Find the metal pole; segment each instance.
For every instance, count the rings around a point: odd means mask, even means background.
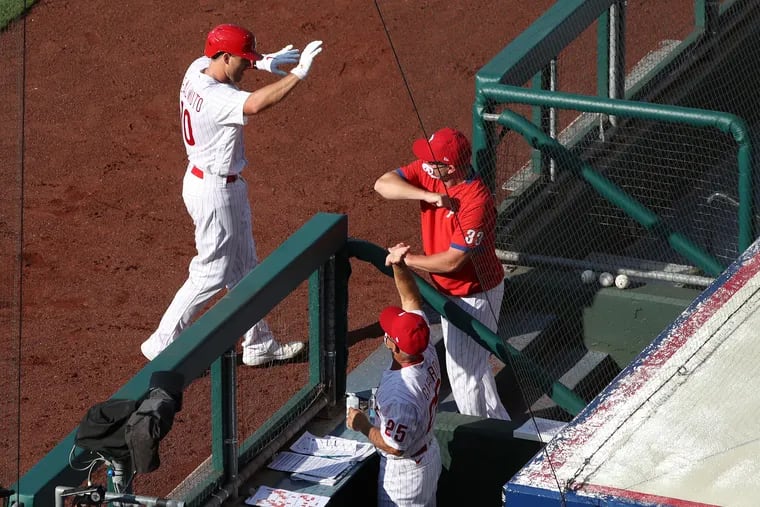
[[[118,494],[129,494],[133,493],[132,478],[134,474],[131,457],[128,457],[122,461],[118,460],[114,460],[110,462],[112,471],[111,481],[114,491]],[[112,507],[122,507],[126,505],[119,502],[112,503]]]
[[[568,258],[554,257],[501,250],[496,250],[497,256],[501,261],[529,266],[544,265],[561,267],[567,269],[574,269],[604,271],[614,274],[623,274],[637,278],[664,281],[704,287],[708,286],[714,282],[714,278],[663,271],[622,268],[616,265]]]
[[[236,381],[237,355],[235,349],[231,348],[223,355],[222,362],[222,416],[223,456],[225,483],[236,483],[238,475],[238,440],[236,400]],[[230,496],[234,499],[238,497],[235,490]]]
[[[337,400],[342,397],[344,393],[339,392],[337,380],[337,345],[334,321],[335,307],[335,281],[336,259],[333,255],[320,270],[321,294],[321,308],[320,317],[322,333],[321,337],[324,344],[324,381],[328,391],[328,405],[331,409],[337,405]]]
[[[557,140],[558,120],[558,115],[557,108],[553,107],[549,107],[549,136]],[[556,91],[558,86],[557,59],[553,58],[550,62],[549,69],[549,89],[552,91]],[[556,161],[552,158],[549,162],[550,181],[554,182],[556,177]]]
[[[185,507],[185,502],[160,497],[126,494],[121,494],[109,492],[105,492],[99,504],[105,502],[117,502],[124,505],[142,505],[150,507]],[[55,507],[64,507],[65,503],[64,498],[71,496],[76,496],[76,490],[83,488],[75,488],[64,486],[56,486],[54,492],[54,503]]]
[[[609,9],[609,93],[609,98],[616,99],[625,99],[625,2],[621,0],[611,5]],[[617,117],[612,114],[609,118],[611,125],[617,126]]]

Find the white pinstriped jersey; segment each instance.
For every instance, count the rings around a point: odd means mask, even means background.
[[[433,436],[433,429],[438,403],[438,397],[441,381],[441,372],[435,348],[431,342],[423,353],[423,362],[394,370],[388,369],[383,373],[377,392],[377,400],[380,431],[385,442],[393,448],[404,452],[404,457],[409,457],[429,443]],[[413,312],[424,316],[422,311]]]
[[[186,71],[179,94],[182,132],[187,152],[189,164],[183,178],[182,198],[195,227],[195,242],[197,254],[190,262],[188,277],[166,310],[156,330],[140,347],[143,353],[150,361],[176,339],[190,324],[196,314],[222,289],[231,289],[258,264],[247,183],[242,177],[229,179],[225,176],[239,174],[247,162],[244,155],[243,127],[247,122],[243,112],[244,104],[250,93],[239,90],[235,85],[221,83],[202,73],[212,60],[204,56],[195,60]],[[244,356],[254,356],[274,350],[278,345],[266,321],[262,319],[246,332],[242,344]],[[202,172],[193,171],[192,166],[198,167]]]
[[[221,83],[202,72],[212,60],[205,56],[197,59],[189,66],[184,77],[179,96],[183,138],[190,164],[196,166],[205,173],[220,175],[239,174],[247,162],[245,158],[242,126],[248,122],[243,113],[243,104],[251,93],[240,90],[234,83]]]

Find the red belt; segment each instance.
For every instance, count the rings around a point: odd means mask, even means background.
[[[194,166],[193,166],[191,170],[191,173],[197,177],[203,180],[204,176],[204,175],[203,171],[198,168]],[[226,182],[229,183],[235,182],[238,178],[238,175],[227,175],[226,178]]]
[[[428,448],[427,444],[426,444],[416,452],[409,457],[411,458],[415,458],[421,455],[426,452]]]

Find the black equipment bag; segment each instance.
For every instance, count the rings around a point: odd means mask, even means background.
[[[96,404],[89,409],[78,427],[75,439],[75,444],[84,449],[103,454],[106,458],[121,460],[130,456],[130,452],[125,437],[126,423],[137,407],[135,400],[121,399],[111,399],[104,402]]]

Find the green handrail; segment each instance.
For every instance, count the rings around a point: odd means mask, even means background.
[[[687,124],[695,127],[714,128],[733,137],[738,146],[738,191],[740,205],[738,212],[739,237],[738,244],[740,251],[747,249],[754,239],[753,227],[752,176],[751,142],[746,122],[738,116],[729,113],[677,106],[645,103],[641,102],[588,96],[559,92],[553,92],[495,85],[482,87],[479,92],[486,100],[509,104],[545,105],[565,109],[674,123]],[[543,132],[530,129],[532,139],[525,138],[532,145],[537,141],[536,136],[548,138]],[[560,143],[542,143],[548,147]]]
[[[290,237],[226,295],[181,334],[181,336],[119,389],[112,397],[139,400],[147,395],[151,374],[156,371],[174,371],[184,375],[186,386],[199,376],[226,351],[233,347],[253,322],[260,320],[280,301],[345,245],[348,228],[346,215],[319,213]],[[74,429],[10,488],[17,492],[13,498],[16,503],[31,507],[52,505],[55,487],[61,485],[78,485],[86,479],[87,472],[72,469],[69,465],[69,454],[74,445],[76,433]],[[74,453],[75,459],[84,453],[81,449]]]
[[[413,274],[415,280],[425,301],[434,309],[444,317],[465,332],[484,348],[494,354],[504,363],[516,362],[529,371],[536,382],[552,399],[559,406],[572,415],[577,415],[586,405],[585,401],[568,388],[559,382],[555,381],[541,368],[527,358],[518,350],[509,344],[502,341],[500,337],[445,296],[437,291],[432,285],[417,275]],[[354,239],[348,239],[347,248],[350,256],[370,263],[383,273],[392,276],[392,270],[385,265],[387,250],[366,241]]]
[[[493,111],[496,104],[517,103],[546,108],[551,107],[653,120],[684,123],[694,126],[715,128],[732,136],[737,144],[738,182],[738,247],[741,252],[749,247],[755,237],[753,219],[754,215],[751,144],[747,126],[744,120],[734,115],[721,112],[596,97],[589,97],[552,91],[526,89],[521,86],[540,72],[565,47],[596,21],[602,24],[607,22],[606,14],[615,0],[564,0],[555,4],[477,72],[476,79],[476,94],[473,106],[473,165],[490,187],[494,188],[494,150],[499,140],[496,133],[484,120],[484,115]],[[729,0],[719,5],[713,0],[694,0],[694,29],[679,47],[687,46],[702,37],[712,38],[720,18],[741,2]],[[605,58],[607,41],[600,36],[598,43],[601,58],[598,72],[606,72],[609,61]],[[606,75],[597,78],[600,89],[606,82]]]
[[[668,228],[666,223],[656,214],[633,198],[622,189],[592,168],[589,164],[574,155],[557,141],[543,132],[532,123],[516,113],[508,110],[501,114],[497,122],[523,135],[530,145],[554,159],[561,168],[574,172],[585,180],[603,197],[621,209],[645,228],[666,239],[673,249],[710,275],[717,276],[724,271],[725,267],[719,261],[692,242],[682,234]]]

